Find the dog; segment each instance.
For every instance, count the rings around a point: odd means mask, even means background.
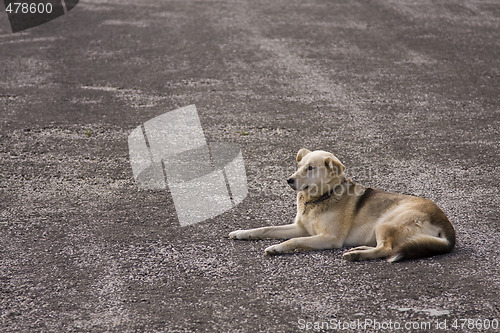
[[[268,255],[282,254],[300,250],[310,250],[333,249],[345,247],[355,247],[343,253],[343,258],[350,261],[357,261],[384,258],[389,262],[395,262],[407,259],[416,259],[450,252],[455,244],[455,230],[443,211],[431,200],[414,196],[387,192],[363,186],[346,177],[345,173],[346,167],[331,153],[324,151],[311,151],[302,147],[296,155],[297,171],[286,181],[297,193],[297,213],[293,224],[263,227],[254,229],[232,231],[228,237],[232,239],[289,239],[281,243],[267,247],[264,252]]]

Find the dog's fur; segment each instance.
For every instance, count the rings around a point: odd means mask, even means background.
[[[298,169],[288,180],[289,185],[297,192],[297,215],[293,224],[234,231],[228,235],[233,239],[261,239],[272,238],[289,240],[266,248],[265,253],[269,255],[285,253],[297,250],[328,249],[356,246],[343,254],[344,259],[352,261],[385,258],[390,262],[424,257],[451,252],[455,243],[455,231],[445,214],[435,203],[430,200],[418,197],[387,192],[370,188],[366,188],[345,177],[345,167],[333,154],[323,151],[310,151],[304,148],[297,152]]]

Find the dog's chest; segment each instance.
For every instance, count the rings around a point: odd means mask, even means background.
[[[315,204],[307,204],[299,194],[297,200],[298,214],[298,218],[300,222],[310,235],[314,235],[322,233],[331,228],[333,224],[337,222],[340,216],[340,212],[336,208],[333,201],[329,200]]]
[[[299,217],[300,222],[310,235],[315,235],[325,233],[333,229],[335,229],[334,225],[339,223],[340,214],[335,210],[319,210],[313,209],[304,214],[300,214]]]

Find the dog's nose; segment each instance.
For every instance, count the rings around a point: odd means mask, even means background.
[[[291,185],[294,183],[295,179],[291,178],[289,178],[288,180],[287,178],[287,182],[290,186]]]

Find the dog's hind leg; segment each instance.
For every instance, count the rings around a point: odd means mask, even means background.
[[[389,225],[378,225],[375,231],[376,237],[377,247],[361,246],[351,249],[343,254],[343,258],[350,261],[370,260],[371,259],[385,258],[392,254],[393,250],[393,242],[394,236],[398,233],[397,229]]]
[[[368,260],[373,259],[384,258],[388,256],[392,253],[392,248],[382,244],[381,246],[373,247],[369,249],[365,249],[361,250],[353,249],[348,251],[343,254],[343,258],[347,260],[352,261]]]
[[[347,251],[348,252],[358,250],[371,250],[375,248],[376,247],[370,246],[359,246],[354,248],[353,248]]]

